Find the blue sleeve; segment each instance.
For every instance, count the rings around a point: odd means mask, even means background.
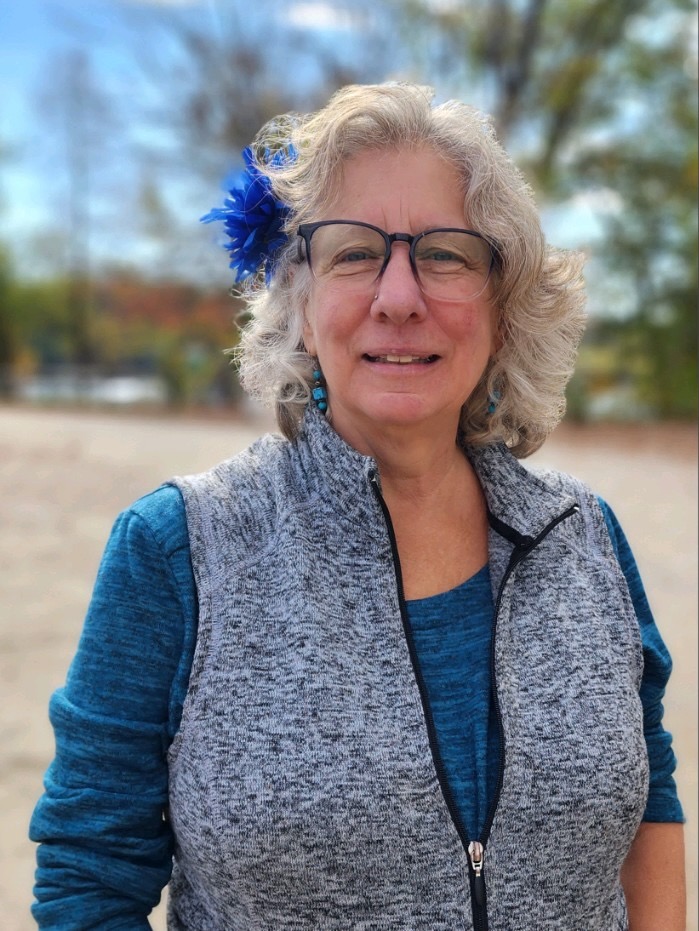
[[[676,767],[676,759],[672,746],[672,736],[663,726],[663,698],[672,668],[671,657],[655,623],[632,551],[615,515],[605,501],[599,499],[614,549],[627,582],[639,625],[643,644],[644,668],[640,692],[644,715],[644,734],[648,750],[650,773],[649,795],[644,817],[648,822],[684,822],[684,817],[673,774]]]
[[[184,507],[178,490],[165,486],[137,502],[117,519],[103,556],[81,638],[64,687],[51,696],[50,717],[55,733],[56,753],[45,777],[45,792],[37,804],[30,824],[30,838],[39,842],[33,915],[40,928],[61,931],[88,929],[149,929],[148,914],[157,903],[171,873],[173,836],[165,817],[168,794],[167,749],[178,721],[176,683],[189,673],[183,667],[192,648],[193,625],[186,622],[196,611]]]

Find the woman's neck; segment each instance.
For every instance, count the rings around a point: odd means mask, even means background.
[[[457,445],[455,432],[450,438],[445,432],[431,436],[423,431],[411,435],[410,431],[384,430],[376,440],[366,436],[362,451],[376,459],[381,477],[382,493],[390,514],[400,559],[404,593],[407,599],[427,597],[451,589],[480,570],[487,561],[487,509],[479,481],[468,459]]]
[[[340,429],[340,433],[346,441],[360,452],[375,459],[379,469],[383,491],[386,498],[406,497],[415,500],[434,500],[444,487],[463,477],[472,468],[456,443],[458,424],[440,424],[430,429],[423,426],[381,425],[358,434]]]

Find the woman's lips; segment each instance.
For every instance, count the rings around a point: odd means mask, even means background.
[[[435,354],[419,354],[397,353],[390,353],[374,355],[365,352],[364,358],[373,363],[382,363],[404,365],[413,363],[430,364],[436,361],[440,357]]]

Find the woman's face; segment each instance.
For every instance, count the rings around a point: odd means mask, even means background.
[[[319,360],[327,384],[334,429],[360,451],[367,444],[362,440],[382,429],[399,427],[443,431],[454,438],[461,408],[477,384],[496,346],[495,319],[488,285],[479,296],[454,303],[424,296],[411,270],[407,243],[395,242],[384,274],[368,292],[348,292],[314,279],[306,313],[304,339],[307,350]],[[427,147],[419,150],[366,151],[345,162],[340,194],[330,213],[317,219],[361,220],[388,231],[415,234],[434,227],[468,228],[463,212],[463,198],[456,169]]]

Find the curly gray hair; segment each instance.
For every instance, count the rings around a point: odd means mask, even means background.
[[[430,88],[404,83],[344,87],[318,112],[305,116],[290,113],[265,125],[253,143],[261,169],[270,179],[276,196],[289,207],[288,244],[279,254],[270,286],[252,285],[246,293],[249,318],[235,351],[243,387],[250,395],[275,408],[280,429],[290,440],[295,436],[311,396],[313,362],[303,343],[304,309],[311,293],[308,265],[297,265],[296,230],[300,224],[322,217],[338,194],[345,159],[368,149],[401,149],[429,146],[453,164],[463,178],[465,218],[497,248],[492,294],[501,344],[461,411],[460,428],[465,442],[479,446],[503,440],[519,458],[535,452],[559,422],[565,410],[565,386],[571,377],[585,321],[581,255],[546,246],[531,190],[497,140],[490,120],[474,108],[453,100],[434,107]],[[271,167],[260,155],[292,142],[299,155],[292,164]],[[488,398],[498,396],[496,411],[489,412]]]

